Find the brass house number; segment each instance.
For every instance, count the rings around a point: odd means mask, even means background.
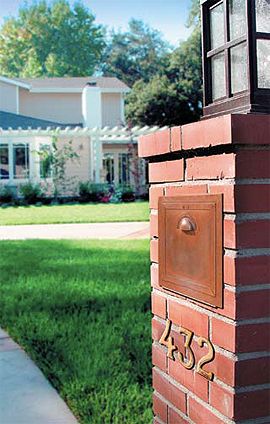
[[[182,366],[189,370],[190,370],[196,365],[196,371],[205,378],[209,380],[213,380],[214,375],[212,372],[208,372],[203,369],[204,366],[214,360],[215,353],[214,348],[211,342],[207,339],[203,337],[199,337],[197,340],[198,345],[202,348],[204,345],[208,345],[208,353],[204,356],[198,361],[197,365],[195,363],[195,356],[193,351],[191,345],[193,338],[194,333],[186,328],[180,327],[180,334],[185,335],[185,341],[184,346],[186,353],[186,359],[181,352],[178,351],[177,358]],[[170,335],[171,327],[172,322],[167,318],[165,329],[158,343],[160,343],[168,348],[167,357],[174,360],[173,352],[178,350],[177,346],[173,345],[173,339]]]

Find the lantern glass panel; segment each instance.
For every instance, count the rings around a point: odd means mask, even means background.
[[[229,21],[230,35],[230,39],[233,40],[246,34],[246,9],[245,0],[229,0]]]
[[[222,98],[226,96],[226,87],[225,66],[225,57],[224,53],[221,53],[216,55],[211,58],[212,78],[212,100],[214,101],[218,99]]]
[[[224,43],[225,38],[224,25],[224,7],[223,2],[216,6],[211,9],[210,10],[210,29],[211,45],[211,49],[214,49],[219,47],[223,45]]]
[[[257,42],[257,52],[258,74],[258,86],[259,88],[270,89],[270,40],[264,39],[258,39]]]
[[[256,0],[255,5],[256,3],[256,28],[257,32],[270,32],[270,0]]]
[[[231,88],[233,94],[246,90],[248,88],[247,67],[247,48],[245,42],[230,49],[231,65]]]

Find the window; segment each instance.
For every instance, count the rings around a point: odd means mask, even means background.
[[[127,153],[119,153],[118,166],[119,164],[119,183],[122,184],[130,184],[130,157],[131,155]]]
[[[264,89],[269,89],[270,87],[270,40],[264,39],[258,39],[257,41],[257,45],[258,77],[258,87]]]
[[[270,0],[256,0],[256,20],[257,42],[257,63],[258,83],[258,87],[262,89],[270,89],[270,39],[269,35],[270,29]]]
[[[246,35],[247,22],[246,19],[246,11],[245,0],[229,0],[229,24],[230,40],[234,40]]]
[[[247,49],[246,45],[242,43],[230,49],[231,71],[231,88],[232,94],[236,94],[237,92],[241,92],[247,90],[248,86],[247,65],[248,67],[247,60]],[[239,77],[241,74],[241,78]]]
[[[9,179],[9,151],[8,144],[1,144],[0,147],[0,179]]]
[[[29,176],[29,145],[27,144],[14,144],[13,147],[13,174],[15,179],[21,179],[28,178]]]
[[[270,1],[268,0],[256,0],[256,31],[262,33],[266,33],[270,32]]]
[[[209,96],[208,102],[212,102],[232,96],[245,91],[248,89],[247,60],[247,23],[246,0],[222,0],[209,9],[210,21],[210,35],[208,43],[207,56],[208,64],[211,74],[211,92]]]
[[[210,25],[211,45],[211,49],[214,49],[223,46],[225,41],[224,26],[220,24],[223,23],[224,19],[224,6],[223,2],[218,4],[210,10]]]
[[[105,182],[111,184],[115,184],[130,185],[131,181],[130,162],[132,154],[125,152],[110,152],[104,153],[103,158],[103,178]]]
[[[110,184],[114,182],[114,155],[109,153],[105,153],[103,159],[103,167],[105,174],[105,181]]]
[[[225,64],[225,56],[223,52],[216,55],[215,55],[211,58],[212,78],[212,97],[213,101],[222,98],[226,96],[226,85]]]

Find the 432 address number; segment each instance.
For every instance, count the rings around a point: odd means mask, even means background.
[[[180,327],[179,333],[185,336],[184,348],[186,353],[186,358],[179,350],[177,354],[177,358],[183,367],[190,370],[196,365],[196,372],[197,372],[208,380],[212,380],[215,375],[211,372],[206,371],[203,367],[214,360],[215,354],[214,348],[211,342],[207,339],[203,337],[198,337],[197,342],[201,349],[204,345],[208,345],[208,353],[204,356],[198,361],[197,365],[195,363],[195,356],[191,346],[193,339],[194,333],[186,328]],[[174,352],[178,350],[177,346],[174,345],[173,339],[170,335],[171,327],[172,322],[168,319],[166,322],[166,326],[164,331],[159,341],[159,343],[167,347],[168,348],[167,357],[168,357],[174,360]]]

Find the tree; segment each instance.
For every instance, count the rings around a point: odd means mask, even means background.
[[[167,54],[169,50],[169,45],[162,38],[161,33],[151,28],[140,20],[132,19],[129,23],[129,28],[127,32],[113,31],[109,42],[106,48],[101,69],[105,76],[113,76],[117,77],[131,87],[136,81],[141,80],[147,82],[155,75],[165,70]]]
[[[202,64],[201,41],[200,29],[196,28],[188,39],[188,40],[182,43],[170,56],[170,62],[166,74],[170,81],[175,87],[179,95],[184,95],[188,100],[190,111],[190,121],[197,120],[200,116],[202,108]]]
[[[201,20],[200,17],[200,0],[191,0],[191,4],[190,8],[189,13],[187,24],[188,27],[192,27],[200,31]]]
[[[134,125],[173,125],[185,123],[190,120],[191,113],[187,97],[177,91],[175,84],[172,84],[166,75],[160,76],[156,75],[149,83],[145,83],[142,81],[136,82],[131,93],[128,97],[128,101],[126,113],[129,122]]]
[[[154,76],[148,83],[138,82],[134,84],[132,92],[128,95],[127,102],[127,118],[135,125],[177,125],[195,121],[200,117],[202,106],[202,76],[201,53],[201,43],[199,14],[199,0],[193,0],[189,18],[189,25],[193,26],[193,31],[187,41],[181,43],[179,47],[169,54],[167,59],[168,64],[162,75]]]
[[[104,30],[100,25],[96,25],[94,15],[81,3],[77,1],[72,8],[67,0],[57,0],[50,6],[45,0],[41,0],[30,6],[26,5],[20,8],[18,18],[10,18],[5,21],[0,32],[0,74],[11,77],[72,76],[88,76],[93,74],[99,63],[105,43],[104,38]]]

